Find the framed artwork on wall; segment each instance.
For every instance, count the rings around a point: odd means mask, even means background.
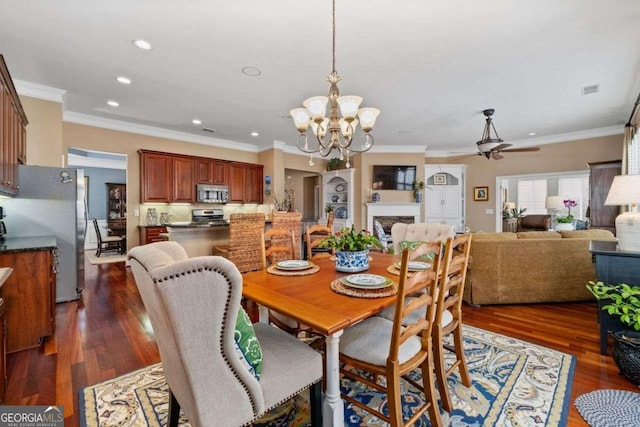
[[[433,175],[434,181],[434,185],[446,185],[447,183],[447,177],[445,173],[437,173]]]
[[[488,201],[489,199],[488,192],[488,188],[487,186],[484,186],[480,187],[474,187],[474,201]]]

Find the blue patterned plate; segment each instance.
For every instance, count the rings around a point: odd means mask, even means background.
[[[383,288],[389,286],[393,282],[389,279],[383,276],[371,274],[354,274],[346,277],[342,279],[343,283],[344,283],[348,286],[365,289],[376,289]]]
[[[431,268],[431,264],[425,262],[415,261],[409,261],[408,270],[409,271],[423,271],[428,269]],[[394,264],[397,269],[401,269],[401,262],[397,262]]]
[[[276,263],[276,268],[284,270],[302,270],[307,269],[313,267],[314,263],[304,260],[287,260],[281,261]]]

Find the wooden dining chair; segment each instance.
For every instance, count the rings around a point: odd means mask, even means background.
[[[121,236],[102,236],[100,228],[96,218],[93,218],[92,220],[96,235],[97,241],[97,245],[96,256],[100,257],[103,252],[112,251],[116,251],[120,254],[124,254],[126,249],[125,246],[125,238]]]
[[[451,412],[453,406],[446,379],[458,368],[461,380],[466,387],[471,387],[471,379],[467,366],[464,351],[462,331],[462,301],[472,239],[471,234],[457,235],[454,239],[447,239],[446,250],[444,256],[448,263],[447,275],[441,278],[440,285],[440,292],[437,305],[436,320],[433,331],[433,340],[436,372],[436,376],[441,399],[442,406],[447,412]],[[454,352],[456,359],[448,368],[445,363],[444,350]],[[452,333],[452,345],[447,345],[443,338]]]
[[[322,225],[315,224],[306,228],[305,233],[305,237],[307,252],[307,259],[312,259],[317,256],[322,257],[328,257],[332,255],[332,251],[328,249],[318,246],[321,241],[333,234],[332,228]]]
[[[212,255],[222,256],[232,261],[241,272],[263,269],[264,265],[263,235],[265,227],[265,217],[263,213],[249,214],[243,214],[238,213],[230,215],[229,230],[229,242],[225,245],[217,245],[212,248]]]
[[[296,238],[294,232],[286,229],[272,227],[264,233],[263,238],[265,251],[264,256],[265,263],[263,268],[266,268],[267,264],[274,264],[280,261],[298,259],[295,255]]]
[[[274,212],[272,218],[272,227],[274,228],[286,230],[290,231],[292,234],[294,245],[294,250],[293,259],[302,259],[302,248],[301,244],[302,232],[302,214],[299,212]],[[277,243],[284,239],[276,236],[274,243]]]
[[[433,268],[408,275],[409,250],[405,249],[402,254],[398,290],[395,305],[395,316],[393,321],[377,316],[371,317],[345,330],[340,341],[340,359],[343,364],[341,371],[342,375],[388,395],[388,416],[346,394],[342,394],[343,398],[352,404],[381,418],[395,427],[413,424],[427,411],[432,426],[441,426],[442,422],[435,392],[434,361],[432,331],[436,316],[436,304],[439,292],[438,281],[438,272],[440,268],[442,244],[438,242],[421,244],[413,253],[421,255],[434,253]],[[407,421],[403,419],[400,378],[410,383],[424,393],[424,404],[416,409]],[[419,367],[421,368],[422,385],[409,378],[407,374]],[[412,322],[404,322],[414,311],[423,309],[425,314]],[[416,298],[405,299],[407,293],[415,293],[421,291]],[[375,380],[380,376],[386,377],[386,386]]]

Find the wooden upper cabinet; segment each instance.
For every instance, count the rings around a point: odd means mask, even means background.
[[[619,206],[605,206],[604,204],[614,177],[621,174],[621,161],[617,161],[590,163],[588,165],[590,169],[589,188],[590,195],[589,208],[590,215],[589,219],[591,228],[604,229],[609,230],[615,234],[615,220],[619,213]]]
[[[172,171],[172,158],[166,154],[140,151],[141,169],[141,190],[143,202],[171,202],[173,176]]]
[[[212,159],[198,158],[197,161],[197,184],[228,185],[228,162],[219,160]]]
[[[194,167],[195,161],[191,158],[173,157],[173,186],[172,201],[177,202],[196,202],[196,196],[194,176]]]
[[[0,57],[0,194],[15,196],[19,190],[17,167],[19,163],[26,164],[26,128],[28,121],[25,114],[5,63],[1,54]]]
[[[263,190],[262,183],[263,167],[262,165],[239,163],[229,163],[229,202],[256,203],[261,204],[263,200]]]

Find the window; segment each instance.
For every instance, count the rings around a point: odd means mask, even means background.
[[[577,206],[571,210],[572,215],[577,219],[584,220],[589,201],[589,176],[575,176],[573,177],[562,177],[558,178],[558,195],[564,199],[570,199],[577,202]],[[565,211],[561,214],[564,215]]]
[[[526,214],[547,214],[545,204],[547,193],[547,179],[537,179],[533,180],[523,179],[518,181],[518,194],[517,192],[518,201],[517,205],[519,209],[526,208]]]
[[[640,132],[636,132],[636,133],[630,144],[628,148],[628,174],[640,174]]]

